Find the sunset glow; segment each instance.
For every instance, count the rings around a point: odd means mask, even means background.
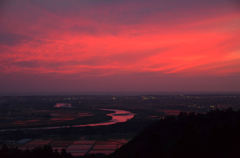
[[[62,0],[37,0],[9,1],[1,1],[0,24],[0,82],[1,92],[18,92],[20,88],[25,92],[52,92],[59,91],[74,92],[97,91],[207,91],[227,91],[231,90],[240,91],[240,38],[240,6],[238,2],[233,0],[213,0],[193,1],[185,0],[181,1],[153,0],[112,1],[108,0],[83,0],[79,1],[73,0],[66,1]]]

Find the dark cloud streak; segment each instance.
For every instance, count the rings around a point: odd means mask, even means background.
[[[24,42],[32,40],[33,39],[27,36],[18,34],[10,33],[0,33],[0,46],[1,44],[3,45],[7,45],[12,46],[23,43]]]

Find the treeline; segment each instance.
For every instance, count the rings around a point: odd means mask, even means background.
[[[63,150],[60,152],[55,151],[50,147],[52,146],[47,145],[42,147],[38,147],[31,150],[21,150],[17,148],[10,148],[6,145],[3,145],[0,150],[0,158],[73,158],[73,156],[69,153],[68,153],[64,150]]]
[[[164,120],[159,121],[155,123],[147,128],[131,141],[127,144],[110,156],[113,158],[173,158],[178,158],[182,157],[187,158],[221,158],[240,157],[239,149],[240,143],[240,111],[233,111],[232,109],[228,109],[223,111],[216,110],[216,111],[209,112],[206,114],[201,114],[189,113],[191,114],[182,113],[177,117],[169,117]]]

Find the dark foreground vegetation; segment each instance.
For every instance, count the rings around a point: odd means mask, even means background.
[[[170,117],[164,120],[158,122],[154,124],[146,129],[139,135],[133,140],[124,146],[118,151],[113,154],[112,157],[117,158],[147,158],[145,157],[154,158],[158,157],[163,158],[178,158],[182,157],[187,158],[221,158],[240,157],[239,147],[240,145],[240,111],[235,112],[229,109],[225,111],[216,111],[210,112],[206,114],[186,114],[182,113],[177,117]]]
[[[84,157],[86,158],[90,157],[125,158],[177,158],[181,157],[188,158],[202,158],[215,157],[219,158],[238,157],[240,156],[239,148],[240,144],[240,111],[235,111],[228,109],[229,110],[221,111],[217,110],[203,114],[199,114],[189,113],[191,114],[182,113],[176,117],[167,117],[166,119],[158,121],[141,132],[138,136],[111,155],[110,156],[96,155],[89,155]],[[40,157],[49,158],[69,158],[72,156],[65,152],[57,153],[47,147],[24,152],[17,149],[10,149],[5,146],[4,145],[0,151],[0,157],[9,158],[16,158],[23,157],[28,158],[32,157],[36,158]]]
[[[51,146],[47,146],[36,148],[32,150],[20,150],[17,148],[9,148],[5,145],[3,145],[0,151],[0,158],[74,158],[71,155],[64,150],[63,149],[60,153],[56,151],[54,151],[52,150]]]

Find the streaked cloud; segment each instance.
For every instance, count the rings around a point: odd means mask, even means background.
[[[170,1],[166,0],[134,0],[130,1],[124,0],[120,1],[104,0],[83,0],[79,1],[73,0],[31,0],[13,1],[3,1],[0,14],[1,21],[0,22],[0,73],[4,75],[9,75],[14,73],[28,75],[44,74],[59,76],[65,81],[64,74],[79,78],[104,77],[106,81],[117,76],[129,76],[134,80],[138,74],[154,74],[153,76],[158,78],[158,74],[166,80],[173,75],[177,78],[184,76],[187,78],[191,77],[212,76],[216,78],[223,76],[231,76],[240,73],[240,41],[239,37],[240,33],[240,13],[237,1],[233,0],[204,0],[200,1],[186,0],[181,1],[177,0]],[[145,82],[150,77],[147,77],[141,80]],[[160,84],[156,80],[151,84]],[[162,80],[160,81],[163,83],[167,82]]]

